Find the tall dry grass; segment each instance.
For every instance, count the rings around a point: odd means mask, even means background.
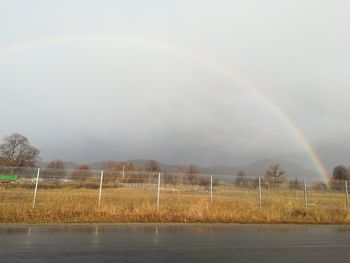
[[[7,189],[1,188],[0,193],[0,223],[116,223],[129,222],[192,223],[287,223],[320,224],[350,224],[350,217],[346,209],[344,195],[333,193],[330,197],[329,193],[313,193],[309,195],[308,211],[304,209],[303,193],[294,191],[274,192],[263,192],[262,208],[260,212],[256,190],[245,190],[235,189],[229,194],[223,195],[218,188],[214,194],[212,204],[206,193],[179,193],[166,190],[161,191],[159,210],[157,212],[156,203],[157,194],[155,190],[113,188],[103,190],[101,205],[98,204],[98,189],[39,189],[35,209],[32,208],[33,194],[32,189],[25,189],[19,188]]]

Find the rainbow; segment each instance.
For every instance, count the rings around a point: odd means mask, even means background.
[[[99,40],[103,39],[108,40],[121,40],[148,45],[173,52],[181,55],[190,57],[201,63],[205,64],[214,70],[219,72],[241,86],[247,89],[271,109],[283,122],[301,144],[320,175],[324,181],[328,182],[329,177],[328,172],[320,157],[313,148],[304,134],[286,113],[279,107],[268,97],[257,88],[245,79],[238,75],[229,68],[209,57],[189,49],[184,48],[174,44],[161,41],[137,36],[127,35],[105,34],[74,34],[72,35],[66,35],[43,38],[38,40],[26,42],[18,44],[0,48],[0,56],[14,53],[19,51],[60,43],[68,43],[82,40],[86,41],[93,40]]]

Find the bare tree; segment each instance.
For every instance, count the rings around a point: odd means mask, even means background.
[[[0,145],[0,159],[2,159],[3,164],[7,166],[16,167],[22,167],[26,166],[30,167],[34,167],[37,160],[38,160],[40,151],[29,144],[27,137],[17,133],[12,133],[14,134],[4,137],[4,143]]]
[[[297,179],[297,178],[293,179],[288,181],[288,186],[289,188],[294,190],[298,190],[302,189],[303,185],[303,182],[302,181]]]
[[[135,172],[137,170],[135,166],[134,167],[133,163],[129,162],[121,162],[121,164],[123,164],[125,168],[125,171]]]
[[[346,167],[342,165],[339,165],[333,168],[332,178],[329,179],[329,186],[331,189],[339,191],[340,190],[343,188],[344,184],[342,181],[346,181],[350,179],[350,175],[349,171]]]
[[[105,177],[105,181],[108,182],[113,183],[114,188],[117,184],[117,180],[119,175],[123,168],[124,165],[126,165],[122,162],[108,161],[106,168]]]
[[[153,160],[150,160],[145,163],[143,170],[147,172],[148,172],[148,183],[152,183],[151,182],[154,178],[154,174],[152,173],[159,172],[160,172],[160,167],[157,161]]]
[[[81,184],[82,183],[87,180],[87,179],[91,177],[90,168],[91,167],[87,164],[81,164],[83,165],[79,165],[74,171],[72,175],[72,178],[76,180],[79,180]]]
[[[49,162],[46,167],[46,168],[51,169],[65,169],[65,166],[63,161],[59,160],[55,160],[50,162]]]
[[[240,170],[234,178],[234,181],[237,185],[242,186],[246,180],[246,175],[245,171],[241,170]]]
[[[128,162],[124,162],[108,161],[107,165],[105,169],[107,170],[114,171],[122,171],[124,166],[124,170],[127,171],[135,171],[136,169],[133,164]]]
[[[192,164],[188,166],[186,166],[181,168],[181,173],[183,174],[183,178],[185,182],[186,181],[192,184],[194,184],[198,183],[199,179],[198,173],[199,175],[200,171],[200,170],[198,166]]]
[[[64,169],[65,169],[65,166],[63,161],[59,160],[55,160],[50,162],[49,162],[46,167],[46,169],[43,169],[41,173],[44,174],[49,177],[64,177],[66,173]]]
[[[158,172],[160,171],[160,167],[157,161],[153,160],[149,160],[151,161],[147,161],[144,166],[144,170],[148,172]]]
[[[333,179],[336,180],[349,180],[349,172],[347,168],[346,167],[342,165],[337,165],[339,166],[334,167],[333,172]]]
[[[133,177],[135,177],[132,172],[135,172],[136,170],[135,166],[130,162],[124,162],[108,161],[106,168],[105,166],[106,172],[105,174],[106,182],[112,182],[114,187],[117,185],[118,177],[122,175],[122,172],[124,169],[125,175],[122,179],[124,182],[128,182],[133,181]]]
[[[111,161],[111,160],[109,161],[105,164],[103,168],[108,171],[120,171],[120,163],[115,161]]]
[[[0,166],[6,166],[6,160],[2,157],[0,157]]]
[[[286,173],[285,171],[281,169],[279,164],[273,164],[275,165],[271,165],[265,172],[265,177],[272,185],[276,185],[276,184],[285,182],[286,181],[285,174]]]

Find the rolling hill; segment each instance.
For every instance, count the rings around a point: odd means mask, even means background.
[[[198,166],[201,173],[204,174],[211,174],[216,176],[225,181],[229,181],[240,171],[244,171],[248,177],[263,177],[266,169],[273,164],[280,164],[281,168],[286,171],[286,177],[289,179],[294,179],[296,178],[301,179],[318,180],[322,179],[318,173],[313,170],[307,169],[298,164],[294,162],[282,160],[264,159],[254,162],[241,166],[233,166],[221,165],[205,167]],[[179,172],[181,168],[186,165],[175,165],[167,164],[159,162],[160,170],[168,172]],[[94,162],[89,164],[92,170],[97,170],[106,169],[108,161],[100,161],[98,162]],[[144,159],[127,160],[140,170],[143,168],[148,160]],[[74,169],[80,165],[78,163],[70,162],[65,162],[65,167],[68,169]],[[47,164],[47,162],[38,162],[38,167],[45,167]]]

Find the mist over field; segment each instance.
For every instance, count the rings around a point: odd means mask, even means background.
[[[204,166],[223,165],[240,166],[263,159],[289,160],[310,169],[316,169],[300,140],[281,117],[263,100],[238,80],[245,79],[266,96],[277,108],[286,113],[321,158],[329,170],[336,164],[350,165],[350,125],[347,121],[350,110],[349,97],[350,26],[349,3],[345,1],[270,1],[149,1],[101,1],[68,1],[50,2],[2,1],[0,11],[0,97],[1,138],[14,132],[25,134],[33,145],[39,149],[43,160],[61,159],[77,162],[91,162],[105,160],[153,159],[170,164],[186,164],[193,163]],[[222,68],[239,76],[235,81]]]

